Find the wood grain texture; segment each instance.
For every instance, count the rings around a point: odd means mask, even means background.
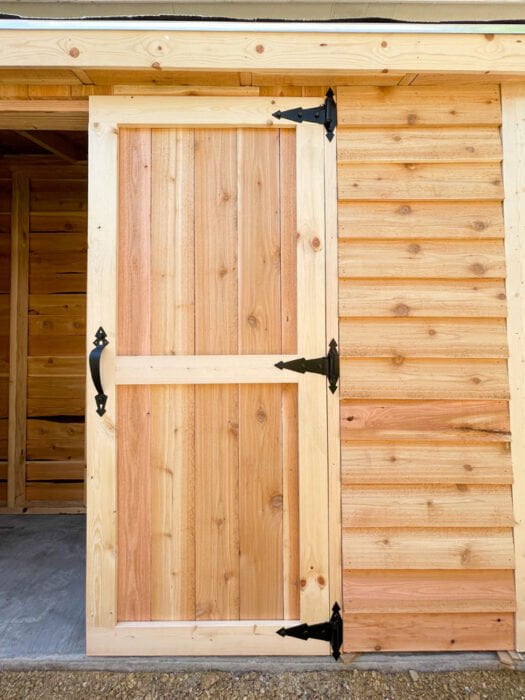
[[[348,610],[354,613],[433,613],[437,612],[462,613],[513,612],[515,608],[513,572],[506,570],[461,570],[391,570],[385,571],[347,570],[344,577],[344,600]]]
[[[447,84],[438,86],[404,87],[338,87],[337,95],[339,104],[338,117],[339,127],[366,127],[375,126],[384,127],[453,126],[457,125],[472,126],[498,126],[501,122],[501,108],[498,89],[496,85],[474,86],[459,86]]]
[[[399,442],[386,444],[345,442],[342,446],[342,487],[356,484],[512,484],[512,478],[509,443],[483,444],[432,444],[431,446],[424,442],[413,444],[404,444]]]
[[[346,240],[339,245],[339,268],[340,276],[346,278],[421,278],[462,279],[505,278],[505,265],[502,241],[479,241],[474,246],[471,242],[457,241],[431,241],[427,240],[411,241],[366,241]]]
[[[400,318],[409,316],[422,317],[439,317],[504,318],[506,314],[506,296],[504,282],[500,280],[444,280],[405,279],[401,280],[391,279],[374,280],[360,279],[340,279],[339,306],[341,316],[372,317],[391,317]]]
[[[454,163],[477,162],[491,162],[500,163],[502,159],[501,141],[498,128],[467,128],[463,127],[417,128],[379,128],[370,129],[366,128],[355,129],[343,128],[338,129],[337,148],[337,156],[340,163],[352,162],[409,163],[424,163],[443,162]]]
[[[525,650],[525,482],[523,475],[523,461],[525,454],[525,442],[523,426],[525,418],[524,390],[525,386],[524,359],[525,324],[524,299],[525,248],[523,234],[525,218],[525,159],[523,155],[523,146],[525,142],[525,89],[522,83],[512,87],[505,87],[502,92],[503,110],[503,120],[502,133],[505,159],[504,170],[506,197],[504,204],[506,242],[506,253],[508,262],[507,291],[509,302],[508,314],[510,409],[510,416],[513,439],[512,447],[514,482],[513,492],[515,525],[514,533],[516,552],[516,591],[517,601],[516,624],[516,648],[520,651]]]
[[[343,440],[418,440],[445,441],[455,440],[463,443],[473,441],[486,443],[510,441],[509,413],[506,401],[480,401],[423,400],[413,401],[379,400],[367,401],[346,400],[341,403],[341,436]]]
[[[151,616],[153,620],[195,620],[195,560],[194,503],[195,457],[194,415],[195,405],[193,386],[156,386],[152,391],[151,464],[152,468],[151,505]],[[194,202],[193,172],[194,142],[192,130],[159,129],[152,132],[151,268],[151,352],[155,355],[194,354],[194,268],[191,262],[194,255]]]
[[[195,388],[195,454],[196,618],[200,620],[213,619],[239,619],[240,594],[239,569],[239,393],[236,385],[200,386]],[[238,352],[237,217],[237,136],[235,129],[219,130],[195,130],[195,354],[234,354]],[[211,480],[216,486],[210,489]]]
[[[445,163],[406,163],[342,163],[339,167],[339,197],[343,200],[383,199],[392,200],[458,200],[486,200],[501,201],[503,194],[501,168],[499,163],[456,163],[452,165]]]
[[[395,319],[362,319],[342,318],[340,324],[340,351],[346,357],[366,357],[473,358],[506,358],[508,354],[505,320],[495,319],[413,319],[402,317]]]
[[[513,645],[514,633],[514,616],[510,613],[482,612],[484,613],[438,614],[414,614],[349,614],[344,616],[345,651],[451,651],[486,650],[490,651],[510,649]]]
[[[341,238],[395,238],[466,239],[503,238],[503,217],[500,203],[481,201],[472,202],[464,201],[430,201],[365,201],[341,201],[338,208],[339,234]],[[367,149],[375,142],[365,144]]]
[[[511,492],[509,486],[484,486],[460,484],[448,485],[365,485],[345,486],[342,492],[343,528],[360,527],[405,527],[409,528],[428,527],[432,528],[455,527],[511,527],[513,523]]]
[[[341,398],[430,399],[508,399],[508,379],[506,362],[502,360],[405,359],[402,355],[391,359],[367,358],[341,358]]]
[[[343,560],[345,569],[510,569],[514,566],[514,554],[511,528],[483,529],[443,528],[435,530],[421,527],[412,529],[398,528],[387,528],[349,529],[343,531]]]
[[[151,619],[151,399],[150,388],[129,386],[118,389],[117,423],[119,427],[117,455],[118,465],[118,619],[124,621]],[[118,352],[133,355],[151,354],[151,222],[151,133],[149,129],[128,130],[122,129],[119,136],[120,196],[119,200],[118,297]]]

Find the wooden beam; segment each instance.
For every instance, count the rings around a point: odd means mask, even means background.
[[[28,324],[29,260],[29,176],[14,172],[13,179],[11,241],[11,283],[10,306],[10,375],[9,398],[8,439],[8,507],[24,506],[25,498],[26,429],[27,403],[27,370]]]
[[[88,117],[88,100],[0,100],[0,129],[28,130],[77,131],[87,131]]]
[[[525,651],[525,410],[525,83],[502,86],[502,135],[504,156],[503,167],[505,194],[504,204],[508,313],[507,325],[509,348],[510,417],[512,440],[512,460],[514,477],[513,494],[515,526],[514,530],[516,598],[516,650]]]
[[[525,43],[521,35],[483,34],[459,34],[328,33],[167,31],[162,33],[154,31],[40,30],[0,30],[0,67],[92,69],[157,69],[160,77],[163,70],[236,70],[240,72],[281,70],[329,72],[394,70],[414,73],[425,72],[465,73],[487,71],[525,74]]]
[[[65,136],[51,132],[44,134],[34,131],[16,131],[17,134],[25,138],[70,163],[76,163],[83,160],[87,160],[87,153],[79,146],[71,141]]]

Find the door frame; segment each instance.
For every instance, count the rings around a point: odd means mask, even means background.
[[[271,116],[277,109],[284,110],[297,106],[297,99],[252,97],[240,98],[204,97],[90,97],[90,121],[87,332],[89,344],[98,326],[103,326],[110,342],[102,356],[103,387],[108,396],[106,413],[102,418],[95,414],[92,390],[87,390],[86,405],[87,510],[87,654],[100,655],[233,655],[244,654],[305,655],[329,653],[328,643],[274,635],[283,621],[117,622],[117,490],[115,420],[116,384],[127,384],[133,375],[133,357],[116,357],[118,192],[118,124],[133,127],[263,127],[292,128],[296,129],[298,229],[301,243],[297,249],[298,330],[302,328],[301,354],[314,357],[327,350],[319,347],[319,336],[337,339],[337,205],[335,155],[335,142],[328,142],[320,125],[281,122]],[[319,559],[304,557],[301,566],[300,620],[287,622],[290,626],[303,622],[312,623],[327,620],[332,603],[341,600],[341,577],[339,397],[326,391],[319,400],[319,384],[311,376],[276,372],[271,381],[299,384],[299,419],[318,426],[326,437],[321,449],[328,456],[327,469],[320,470],[314,456],[319,452],[319,431],[300,431],[299,450],[301,488],[299,493],[300,541],[314,542]],[[248,355],[242,379],[225,357],[209,357],[214,369],[212,383],[253,383],[261,371],[253,372]],[[200,367],[180,366],[180,358],[151,358],[151,370],[139,383],[155,383],[155,366],[168,362],[174,382],[199,383]],[[307,289],[326,301],[324,308],[309,308],[299,302]],[[318,106],[319,98],[301,99],[304,108]]]

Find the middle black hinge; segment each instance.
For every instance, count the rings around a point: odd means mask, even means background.
[[[335,129],[337,125],[337,107],[331,87],[326,94],[325,102],[321,105],[317,107],[304,109],[300,107],[293,109],[283,111],[279,110],[271,115],[279,119],[285,119],[299,123],[306,122],[319,123],[325,127],[327,139],[331,142],[334,137]]]
[[[281,361],[275,364],[275,368],[286,369],[301,373],[311,372],[327,376],[330,392],[335,393],[339,377],[339,354],[337,348],[337,342],[333,338],[329,345],[329,350],[327,356],[311,359],[299,358],[285,362]]]

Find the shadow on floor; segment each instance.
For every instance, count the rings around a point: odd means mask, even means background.
[[[55,655],[85,654],[85,515],[0,515],[0,659],[14,658],[36,654]]]

